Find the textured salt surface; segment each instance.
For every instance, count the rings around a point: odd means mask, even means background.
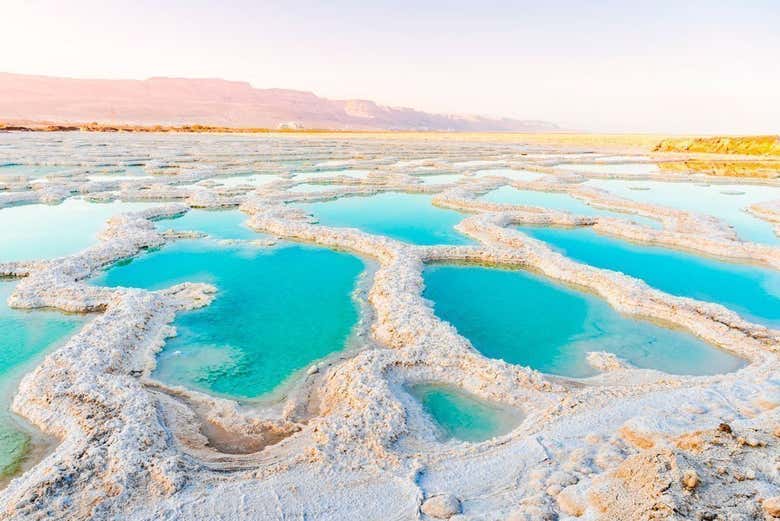
[[[780,268],[777,247],[741,241],[723,222],[700,214],[619,198],[583,184],[589,177],[568,173],[559,162],[587,151],[480,140],[346,137],[307,136],[16,134],[0,134],[0,162],[55,165],[71,172],[32,186],[24,174],[0,178],[0,206],[64,201],[79,193],[93,201],[133,200],[155,202],[156,209],[111,218],[88,249],[52,262],[0,263],[0,274],[19,278],[7,303],[17,309],[51,307],[72,311],[98,311],[94,318],[23,377],[11,408],[59,442],[50,454],[0,491],[1,516],[9,518],[135,519],[225,519],[299,517],[319,519],[417,519],[455,504],[467,519],[599,519],[761,519],[780,500],[775,465],[780,449],[776,434],[778,405],[777,355],[780,333],[754,323],[720,305],[669,295],[633,277],[575,262],[513,228],[518,225],[588,226],[606,236]],[[156,353],[171,343],[172,325],[196,309],[219,305],[219,287],[187,282],[153,291],[95,286],[84,281],[118,261],[150,249],[174,246],[184,232],[161,234],[160,221],[194,208],[239,209],[248,217],[247,226],[277,241],[292,240],[371,257],[376,264],[362,317],[368,327],[356,338],[357,348],[308,368],[277,404],[246,406],[234,400],[185,388],[172,389],[152,377]],[[584,380],[559,379],[484,356],[452,327],[439,319],[422,295],[424,265],[457,262],[534,270],[557,283],[576,285],[620,312],[670,324],[748,361],[736,372],[691,377],[635,368],[609,352],[590,352],[585,361],[600,373]],[[314,223],[297,205],[338,198],[350,199],[385,192],[424,194],[436,207],[460,213],[456,227],[469,243],[418,245],[360,231]],[[442,442],[432,421],[406,390],[420,384],[442,386],[524,415],[513,431],[479,443]],[[479,196],[508,182],[519,189],[566,193],[606,211],[635,214],[662,222],[661,230],[630,223],[626,219],[486,202]],[[339,184],[327,193],[286,192],[292,181],[246,186],[221,187],[199,181],[249,172],[286,177],[292,172],[316,173],[318,182]],[[156,181],[86,182],[79,174],[139,167]],[[472,174],[483,168],[543,170],[545,178],[504,181]],[[427,185],[409,173],[435,171],[463,174],[456,185]],[[779,214],[769,202],[750,208],[758,218],[777,223]],[[365,170],[365,177],[346,177],[336,170]],[[743,182],[697,175],[695,182]],[[234,248],[265,247],[242,242]],[[207,239],[214,248],[225,243]]]

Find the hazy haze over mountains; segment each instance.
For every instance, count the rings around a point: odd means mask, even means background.
[[[0,120],[16,120],[79,123],[89,122],[148,125],[186,125],[196,124],[237,127],[262,127],[273,128],[292,123],[308,128],[348,129],[439,130],[479,131],[533,131],[556,130],[556,125],[548,122],[474,116],[432,114],[408,108],[382,106],[367,100],[332,100],[319,97],[310,92],[282,89],[255,89],[249,83],[214,79],[152,78],[145,80],[75,79],[0,73]]]

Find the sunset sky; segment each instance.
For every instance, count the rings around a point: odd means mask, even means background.
[[[257,88],[279,87],[308,90],[329,98],[364,98],[391,105],[409,106],[426,111],[496,115],[553,121],[570,129],[602,131],[780,133],[780,0],[636,2],[612,1],[380,1],[239,1],[227,2],[142,0],[104,1],[4,0],[0,24],[0,71],[88,78],[145,78],[153,76],[212,77],[248,81]]]

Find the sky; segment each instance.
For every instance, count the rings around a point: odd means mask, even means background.
[[[391,106],[406,106],[432,112],[491,115],[551,121],[571,130],[632,132],[701,133],[780,133],[780,0],[638,1],[563,0],[509,1],[387,1],[179,0],[4,0],[0,20],[0,71],[84,78],[212,77],[248,81],[256,88],[288,88],[312,91],[323,97],[369,99]]]

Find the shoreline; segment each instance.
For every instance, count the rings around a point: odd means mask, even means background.
[[[185,124],[179,125],[153,124],[143,125],[120,123],[25,122],[19,123],[0,120],[0,132],[92,132],[115,133],[223,134],[308,135],[346,137],[425,139],[463,141],[469,140],[598,147],[607,148],[634,148],[662,154],[673,153],[758,157],[777,160],[780,156],[780,135],[712,135],[648,133],[623,133],[568,131],[466,131],[391,129],[330,129],[326,128],[296,129],[257,127],[233,127],[202,124]]]

